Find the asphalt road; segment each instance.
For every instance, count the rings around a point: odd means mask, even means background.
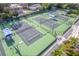
[[[71,28],[63,35],[66,40],[69,36],[70,35],[72,34],[73,28]]]
[[[75,25],[79,26],[79,19],[75,24]]]
[[[51,52],[58,48],[59,46],[56,41],[53,45],[52,43],[52,46],[46,51],[41,55],[43,56],[51,56]]]

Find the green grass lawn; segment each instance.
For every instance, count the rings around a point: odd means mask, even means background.
[[[49,33],[47,33],[47,31],[42,28],[44,28],[51,32],[51,31],[52,30],[47,27],[43,25],[41,25],[37,22],[34,20],[33,21],[34,17],[40,16],[40,15],[46,18],[46,19],[50,19],[49,18],[47,15],[47,13],[42,13],[44,14],[39,14],[35,16],[27,18],[28,19],[24,18],[21,18],[21,21],[28,23],[30,25],[38,31],[42,33],[43,34],[45,35],[43,36],[35,42],[33,44],[29,45],[29,46],[24,43],[24,42],[18,46],[20,53],[25,56],[26,55],[30,56],[31,55],[37,55],[42,51],[48,46],[55,40],[55,37]],[[15,56],[19,55],[17,54],[15,49],[14,48],[12,49],[9,48],[12,47],[14,45],[15,46],[21,41],[22,41],[21,37],[14,31],[12,32],[16,34],[13,36],[13,38],[15,42],[12,46],[9,47],[9,45],[8,47],[5,41],[6,40],[1,40],[2,43],[5,51],[6,55],[11,56],[9,55]],[[57,31],[58,33],[62,33],[70,26],[66,24],[66,22],[63,23],[63,21],[60,21],[57,23],[61,25],[59,26],[54,30]],[[3,36],[3,33],[0,29],[0,38],[4,37]],[[6,26],[10,27],[11,24],[7,24],[7,26],[5,23],[5,27]],[[70,21],[74,21],[74,18],[73,20],[71,19]]]
[[[49,34],[47,34],[41,38],[34,43],[32,45],[28,46],[24,43],[23,43],[19,45],[19,49],[23,56],[24,55],[37,55],[44,49],[53,41],[54,41],[55,38],[51,35]],[[4,39],[3,41],[2,39],[3,46],[6,52],[6,55],[17,55],[15,50],[11,50],[10,47],[7,46]],[[14,45],[18,44],[22,39],[16,34],[14,37],[15,44]]]
[[[73,23],[77,20],[75,18],[71,18],[67,21],[66,21],[60,25],[60,26],[55,29],[56,32],[61,34],[62,36],[63,34],[71,25],[69,25],[69,22]]]
[[[31,25],[28,21],[28,24],[33,26],[35,29],[44,34],[47,34],[45,35],[34,43],[32,45],[28,46],[23,42],[23,43],[18,46],[20,51],[22,55],[37,55],[42,51],[49,45],[51,44],[49,43],[52,43],[55,39],[52,35],[48,33],[41,28],[40,27],[36,27],[34,23],[31,23]],[[9,49],[11,48],[7,46],[5,42],[5,40],[1,40],[5,51],[6,55],[15,55],[15,56],[19,54],[16,54],[16,50],[14,49]],[[16,45],[21,41],[23,40],[19,37],[18,33],[17,35],[15,31],[12,32],[15,33],[15,36],[13,36],[15,42],[14,45]],[[22,21],[26,21],[27,24],[27,21],[25,20]],[[37,23],[36,25],[38,25]],[[3,33],[2,34],[3,36]]]
[[[59,20],[59,21],[57,21],[57,23],[59,26],[58,27],[54,29],[54,31],[53,32],[56,31],[58,34],[63,35],[63,33],[70,27],[69,22],[74,23],[76,21],[75,18],[69,18],[68,21],[65,20]],[[31,25],[35,25],[36,27],[41,26],[43,28],[47,29],[48,31],[52,33],[52,29],[49,28],[44,25],[40,24],[37,21],[34,20],[34,18],[41,15],[34,16],[34,17],[30,17],[25,20],[28,20],[27,23],[31,24],[30,23],[35,23]],[[45,15],[43,16],[46,20],[48,19],[46,19]],[[47,13],[46,16],[47,16]],[[50,18],[48,17],[48,18]],[[45,13],[44,13],[45,14]],[[36,25],[37,24],[37,25]]]
[[[70,25],[65,24],[63,24],[61,25],[54,30],[55,31],[57,31],[55,32],[61,35],[66,31],[67,28],[68,30],[69,26]]]

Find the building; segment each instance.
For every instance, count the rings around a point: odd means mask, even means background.
[[[40,10],[41,9],[41,5],[39,4],[34,4],[30,6],[29,5],[28,9],[33,10]]]
[[[8,28],[7,28],[3,29],[3,30],[5,38],[5,39],[9,40],[8,41],[12,39],[12,33],[10,29]]]

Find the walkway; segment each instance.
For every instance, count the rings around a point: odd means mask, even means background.
[[[5,56],[6,55],[4,49],[2,45],[1,40],[0,41],[0,56]]]

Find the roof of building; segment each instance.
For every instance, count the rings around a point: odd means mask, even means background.
[[[41,7],[41,5],[39,4],[35,4],[28,7],[28,8],[32,10],[36,10],[36,9]]]
[[[11,4],[10,7],[12,9],[18,8],[22,8],[23,7],[18,4]]]
[[[9,28],[5,28],[4,30],[3,28],[4,35],[7,36],[13,33],[11,31]]]

